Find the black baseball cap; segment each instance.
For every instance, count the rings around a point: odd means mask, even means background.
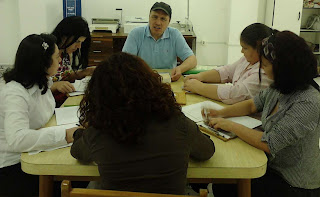
[[[159,10],[163,10],[170,18],[171,20],[172,11],[171,7],[167,4],[163,2],[156,2],[152,7],[150,11],[150,12],[152,11]]]

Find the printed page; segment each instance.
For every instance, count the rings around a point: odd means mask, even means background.
[[[50,151],[62,148],[67,147],[72,145],[72,143],[70,143],[65,145],[54,147],[53,147],[43,150],[39,150],[29,151],[28,154],[30,155],[34,155],[44,151]],[[79,126],[80,125],[76,124],[72,123],[74,124],[70,124],[59,126],[58,127],[67,129]],[[58,126],[53,126],[56,127]]]
[[[189,118],[195,122],[199,122],[203,121],[201,113],[203,106],[208,106],[208,108],[216,109],[219,110],[223,108],[224,107],[220,105],[210,101],[206,101],[202,102],[190,105],[183,107],[182,108],[182,112]]]
[[[57,125],[62,125],[66,124],[77,123],[79,122],[78,113],[79,106],[73,106],[71,107],[56,108],[55,110],[56,118]]]
[[[75,96],[84,94],[84,93],[89,82],[91,78],[91,76],[88,76],[80,80],[75,80],[75,83],[74,81],[73,85],[75,88],[75,92],[69,93],[69,96]]]
[[[202,122],[203,120],[201,112],[202,108],[209,108],[219,110],[223,108],[224,107],[220,105],[211,101],[206,101],[198,103],[191,105],[187,105],[189,106],[182,107],[182,111],[186,116],[192,120],[197,123]],[[251,117],[247,116],[242,116],[238,117],[235,117],[225,118],[232,121],[243,125],[249,128],[254,128],[259,126],[263,123],[261,121]]]

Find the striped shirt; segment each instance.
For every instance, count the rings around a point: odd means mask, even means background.
[[[296,91],[290,94],[284,95],[272,88],[268,88],[260,92],[253,100],[258,111],[263,111],[261,119],[264,132],[261,141],[267,142],[269,148],[271,153],[268,157],[268,166],[276,171],[293,187],[308,189],[320,188],[320,153],[319,146],[320,128],[319,124],[320,114],[320,94],[316,89],[311,86],[306,90],[300,91]],[[278,111],[272,115],[270,114],[278,102],[279,105]]]

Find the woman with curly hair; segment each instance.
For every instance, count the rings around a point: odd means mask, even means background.
[[[254,181],[252,185],[253,191],[253,196],[262,196],[320,197],[320,152],[319,148],[320,126],[320,100],[319,87],[313,79],[318,76],[317,69],[317,60],[303,38],[300,37],[289,31],[284,31],[271,36],[263,40],[262,47],[260,52],[261,56],[262,67],[269,78],[275,81],[270,87],[262,91],[254,98],[217,111],[211,110],[209,116],[216,117],[210,120],[211,126],[233,132],[244,141],[259,149],[265,151],[268,157],[268,167],[266,175]],[[263,132],[246,127],[219,117],[226,117],[246,115],[256,112],[262,112],[262,124]]]
[[[170,85],[161,83],[161,76],[153,71],[141,58],[125,53],[119,53],[113,55],[98,66],[89,83],[83,99],[80,105],[80,123],[87,129],[78,129],[74,135],[74,142],[71,149],[71,154],[76,158],[83,161],[93,161],[97,163],[101,177],[102,189],[133,191],[157,193],[184,194],[189,157],[199,160],[208,160],[215,151],[213,142],[200,132],[196,124],[182,114],[180,106],[176,102]]]

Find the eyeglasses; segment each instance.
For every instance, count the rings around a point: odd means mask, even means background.
[[[272,43],[268,41],[270,37],[263,39],[262,44],[264,54],[266,58],[272,62],[276,59],[275,49]]]

